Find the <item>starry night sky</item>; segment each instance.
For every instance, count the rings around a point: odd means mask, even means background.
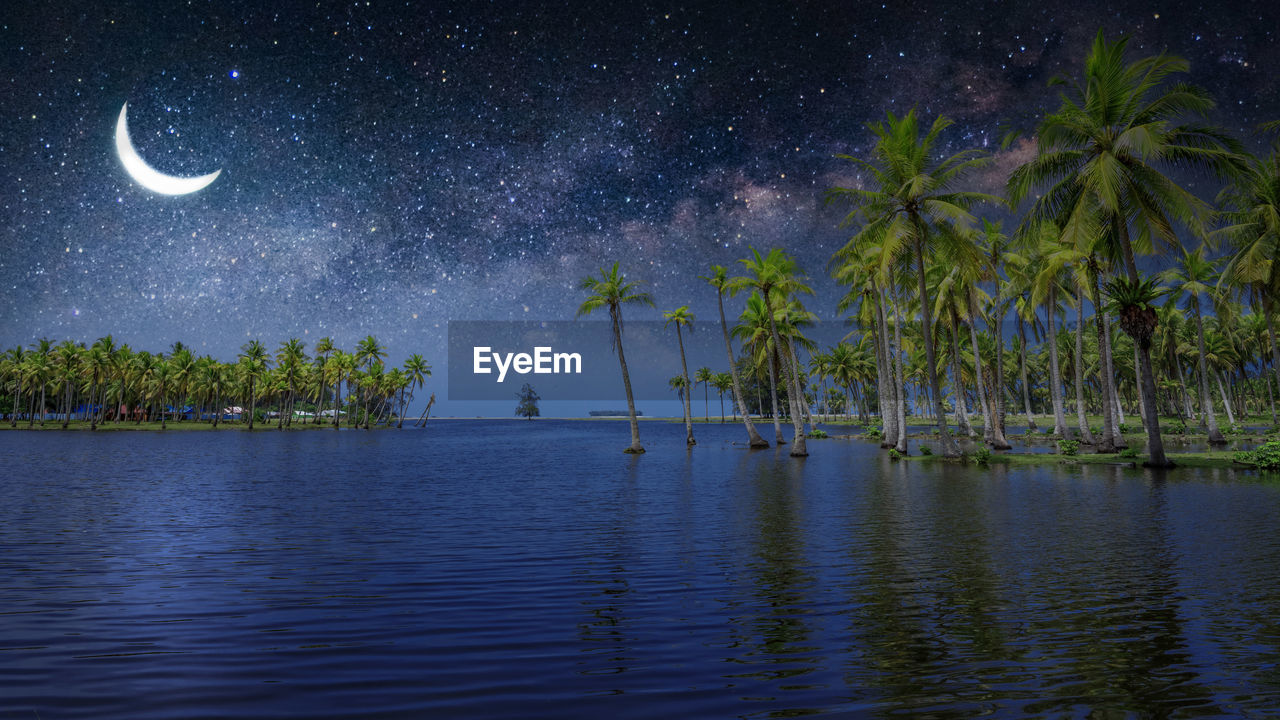
[[[187,2],[37,3],[18,0],[0,14],[0,348],[47,337],[89,342],[108,332],[137,349],[163,350],[177,340],[228,361],[247,339],[332,338],[345,349],[370,332],[390,347],[392,362],[418,351],[442,371],[446,320],[569,319],[581,298],[577,279],[616,259],[652,291],[660,308],[634,314],[645,320],[684,303],[709,321],[715,318],[714,292],[695,276],[747,254],[749,246],[781,246],[795,254],[819,291],[810,309],[832,319],[838,291],[825,276],[826,261],[843,240],[839,209],[822,206],[822,190],[857,179],[836,153],[864,154],[870,138],[864,124],[917,105],[929,119],[940,112],[955,118],[945,151],[997,146],[1004,128],[1028,129],[1057,96],[1046,82],[1057,73],[1077,71],[1095,31],[1132,35],[1132,50],[1145,54],[1165,49],[1191,61],[1191,81],[1211,89],[1220,105],[1216,121],[1243,137],[1258,122],[1280,118],[1280,14],[1272,3],[823,3],[539,6],[533,3],[297,3]],[[152,167],[178,176],[224,171],[210,187],[182,198],[155,195],[131,182],[112,146],[116,116],[127,101],[133,144]],[[1001,152],[976,184],[998,191],[1008,170],[1031,155],[1029,141]]]

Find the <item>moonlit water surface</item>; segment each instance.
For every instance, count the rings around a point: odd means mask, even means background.
[[[1167,479],[1121,467],[979,468],[889,461],[865,441],[811,441],[808,460],[728,445],[743,435],[738,425],[695,426],[700,444],[687,454],[680,424],[642,424],[648,455],[626,457],[626,422],[433,421],[426,431],[247,433],[0,433],[5,478],[0,491],[0,705],[17,718],[759,717],[848,710],[854,716],[1084,716],[1091,712],[1164,716],[1265,715],[1280,704],[1280,485],[1242,472],[1183,470]]]

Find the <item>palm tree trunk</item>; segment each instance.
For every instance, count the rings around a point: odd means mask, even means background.
[[[615,342],[617,350],[628,408],[631,436],[631,445],[623,451],[629,454],[641,454],[646,451],[640,443],[638,424],[634,403],[634,399],[622,343],[620,320],[620,310],[616,304],[610,304],[610,312]]]
[[[808,455],[802,424],[804,420],[794,408],[792,414],[793,436],[793,443],[790,453],[791,457],[803,457]],[[782,347],[771,305],[769,288],[764,288],[762,293],[766,312],[769,318],[771,335],[774,341],[775,353],[780,356]],[[781,369],[788,375],[790,401],[797,404],[801,402],[798,378],[784,365]]]
[[[1271,368],[1277,382],[1278,389],[1280,389],[1280,344],[1277,343],[1272,307],[1273,303],[1269,301],[1264,301],[1263,306],[1263,314],[1266,322],[1271,348],[1272,357]],[[1277,424],[1276,417],[1276,412],[1273,401],[1272,409],[1273,425]]]
[[[894,448],[905,455],[908,448],[908,429],[906,421],[906,405],[908,397],[907,387],[905,383],[902,352],[902,323],[900,299],[895,294],[894,303],[895,324],[894,329],[894,342],[890,349],[895,376],[893,387],[897,432]]]
[[[1092,446],[1096,444],[1088,423],[1086,414],[1084,384],[1084,348],[1083,337],[1084,329],[1083,306],[1083,291],[1076,301],[1077,311],[1077,322],[1075,336],[1075,384],[1077,417],[1082,443]]]
[[[997,282],[997,293],[992,305],[992,312],[989,320],[995,344],[995,370],[989,393],[993,407],[993,422],[992,445],[993,449],[1012,449],[1005,432],[1006,416],[1006,408],[1003,347],[1003,317],[1000,303],[999,282]]]
[[[1149,459],[1144,465],[1155,467],[1172,467],[1173,463],[1168,460],[1164,451],[1159,422],[1155,380],[1150,355],[1149,338],[1139,339],[1135,338],[1135,353],[1137,360],[1140,393],[1144,415],[1144,422],[1148,438],[1148,447]],[[1118,222],[1120,243],[1127,273],[1130,282],[1136,285],[1140,280],[1129,235],[1127,221],[1122,219]]]
[[[732,382],[733,398],[736,408],[741,411],[745,428],[748,434],[750,448],[766,448],[770,445],[760,436],[751,419],[740,384],[723,306],[723,292],[718,289],[717,294],[719,311],[722,327],[722,331]],[[722,399],[722,422],[723,420],[723,397]]]
[[[795,348],[794,342],[788,340],[787,344],[789,357],[794,378],[797,388],[797,403],[802,416],[802,420],[811,430],[813,427],[813,420],[810,405],[804,393],[801,382],[802,372],[800,363]]]
[[[684,383],[683,401],[684,417],[686,429],[686,442],[687,446],[692,446],[696,444],[692,430],[690,397],[692,389],[689,382],[685,352],[683,345],[680,323],[676,321],[676,328],[682,367],[682,376]]]
[[[874,283],[876,322],[879,328],[877,350],[878,373],[877,378],[881,415],[884,429],[881,442],[881,448],[893,447],[898,436],[898,410],[897,394],[894,390],[894,376],[890,353],[891,343],[884,308],[883,292]]]
[[[1120,430],[1120,426],[1125,423],[1114,364],[1114,347],[1111,340],[1112,335],[1110,315],[1104,311],[1102,317],[1104,332],[1104,359],[1106,370],[1105,378],[1111,399],[1111,411],[1116,430],[1116,448],[1128,447]]]
[[[785,444],[781,428],[781,421],[778,407],[776,373],[777,356],[776,347],[772,350],[766,349],[766,362],[768,366],[772,408],[772,418],[775,431],[775,444],[780,445]]]
[[[942,407],[939,380],[936,367],[936,355],[932,336],[931,307],[928,291],[923,254],[923,239],[917,235],[914,244],[915,264],[921,303],[922,332],[926,353],[927,373],[932,394],[934,410],[937,416],[937,424],[944,457],[953,458],[960,456],[960,451],[951,435],[946,423]],[[923,223],[917,220],[916,224],[919,234],[924,232]]]
[[[1055,323],[1056,309],[1056,287],[1052,287],[1049,291],[1046,307],[1047,327],[1046,341],[1050,355],[1050,381],[1051,399],[1054,413],[1055,433],[1061,440],[1071,440],[1071,435],[1065,421],[1064,403],[1062,389],[1062,378],[1060,367]]]
[[[1192,298],[1192,308],[1197,330],[1197,346],[1198,356],[1197,360],[1200,379],[1200,393],[1202,414],[1208,428],[1209,443],[1222,444],[1226,441],[1219,428],[1217,422],[1211,394],[1209,390],[1208,379],[1206,368],[1206,354],[1204,336],[1203,321],[1200,312],[1198,298]]]
[[[1028,429],[1035,430],[1037,426],[1032,413],[1026,360],[1027,350],[1027,345],[1024,322],[1021,315],[1015,311],[1015,315],[1020,342],[1019,362],[1025,412]]]
[[[1118,428],[1114,419],[1115,393],[1114,376],[1111,370],[1111,359],[1109,338],[1105,320],[1105,312],[1100,309],[1101,297],[1099,273],[1096,267],[1090,265],[1088,273],[1092,287],[1094,309],[1093,316],[1100,356],[1099,373],[1102,407],[1102,435],[1095,447],[1096,453],[1111,453],[1118,452]]]
[[[977,435],[970,424],[966,399],[966,395],[961,376],[960,359],[960,352],[957,338],[956,317],[953,309],[948,330],[952,348],[951,362],[953,379],[953,387],[955,398],[955,411],[959,432],[971,439]]]
[[[1223,381],[1223,373],[1219,372],[1212,372],[1223,402],[1225,411],[1227,415],[1229,424],[1234,425],[1236,424],[1235,416],[1231,404],[1228,399],[1227,393]]]

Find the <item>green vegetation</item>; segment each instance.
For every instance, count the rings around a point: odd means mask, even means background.
[[[27,349],[18,346],[0,356],[0,407],[12,428],[56,423],[59,428],[116,429],[127,423],[135,428],[216,427],[223,424],[251,429],[272,418],[275,428],[337,426],[346,418],[368,429],[378,424],[403,423],[404,410],[432,371],[420,355],[411,355],[403,368],[385,369],[386,349],[371,335],[361,340],[354,354],[338,350],[328,337],[316,343],[315,358],[307,357],[305,343],[295,337],[282,342],[274,356],[256,339],[245,344],[235,362],[222,362],[210,356],[197,356],[181,342],[174,343],[168,353],[137,351],[107,335],[88,346],[68,340],[56,345],[44,338]]]
[[[533,388],[529,383],[525,383],[516,395],[518,402],[515,412],[515,416],[530,419],[541,416],[538,403],[541,399]]]

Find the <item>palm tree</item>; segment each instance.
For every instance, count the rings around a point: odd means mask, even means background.
[[[781,412],[779,411],[777,377],[781,371],[780,360],[777,347],[773,340],[772,327],[777,320],[766,308],[763,298],[758,292],[753,292],[747,299],[738,324],[733,328],[732,335],[742,341],[744,349],[749,355],[758,376],[767,380],[770,391],[771,412],[775,433],[775,444],[780,445],[786,444],[781,431]]]
[[[331,337],[326,336],[319,339],[316,343],[314,350],[316,354],[315,361],[315,368],[317,372],[316,383],[317,395],[317,406],[315,415],[312,420],[312,424],[320,424],[323,414],[328,384],[325,369],[330,355],[336,348]]]
[[[1210,284],[1215,282],[1215,263],[1205,258],[1205,248],[1202,244],[1194,253],[1183,250],[1178,266],[1163,273],[1163,278],[1171,284],[1170,293],[1175,301],[1187,296],[1196,326],[1200,400],[1211,443],[1219,444],[1227,442],[1218,427],[1212,398],[1208,385],[1204,325],[1201,313],[1200,298],[1202,294],[1213,292]]]
[[[698,369],[694,378],[695,383],[701,383],[704,387],[704,422],[709,422],[709,412],[708,385],[713,378],[713,374],[710,368],[705,366]]]
[[[368,335],[362,340],[358,342],[355,354],[356,362],[363,368],[365,373],[369,372],[375,365],[381,367],[387,355],[386,348],[380,344],[373,335]],[[367,385],[362,388],[361,395],[363,399],[361,405],[364,415],[364,429],[370,429],[369,406],[368,408],[372,385]]]
[[[248,387],[249,397],[249,430],[254,428],[257,394],[257,384],[268,371],[268,356],[264,345],[258,340],[254,339],[242,346],[240,356],[240,372]]]
[[[1179,122],[1185,116],[1204,116],[1215,104],[1204,90],[1185,84],[1161,87],[1172,74],[1186,71],[1189,65],[1181,58],[1163,54],[1125,63],[1126,38],[1109,43],[1100,30],[1085,63],[1083,79],[1073,83],[1062,77],[1054,82],[1070,86],[1070,95],[1063,94],[1061,108],[1045,117],[1038,130],[1038,155],[1014,171],[1008,182],[1009,197],[1016,204],[1037,188],[1045,187],[1031,211],[1032,219],[1052,219],[1062,228],[1065,241],[1084,249],[1101,236],[1115,244],[1127,274],[1128,288],[1135,291],[1141,282],[1135,259],[1135,251],[1150,251],[1156,241],[1175,246],[1179,244],[1174,228],[1175,221],[1201,231],[1210,207],[1160,171],[1162,166],[1206,169],[1223,176],[1235,173],[1240,166],[1239,145],[1224,134],[1203,124]],[[1164,452],[1156,409],[1156,390],[1149,349],[1150,334],[1139,319],[1141,302],[1128,313],[1131,328],[1144,333],[1136,337],[1141,395],[1148,414],[1146,425],[1150,466],[1171,466]]]
[[[1231,245],[1231,254],[1221,274],[1220,283],[1226,282],[1246,291],[1261,307],[1270,340],[1272,371],[1280,383],[1280,345],[1277,341],[1274,316],[1280,296],[1280,248],[1280,149],[1274,149],[1268,157],[1251,161],[1245,171],[1231,182],[1218,197],[1218,202],[1223,208],[1224,227],[1214,233],[1215,237],[1225,237]]]
[[[748,434],[750,448],[766,448],[770,445],[760,436],[751,419],[745,400],[737,372],[731,341],[723,304],[723,295],[729,283],[726,267],[713,264],[710,276],[701,277],[716,289],[723,336],[729,367],[729,373],[732,381],[733,399],[735,406],[742,415],[744,424]]]
[[[682,306],[672,311],[664,312],[663,316],[666,320],[665,327],[675,323],[682,368],[683,387],[687,389],[691,387],[687,370],[687,365],[681,331],[682,326],[690,326],[695,318],[689,311],[688,306]],[[686,426],[686,443],[691,446],[696,444],[692,431],[690,397],[690,392],[682,392],[683,402],[684,421]]]
[[[580,281],[580,289],[589,293],[587,298],[577,309],[576,317],[581,317],[601,308],[608,307],[613,333],[613,346],[618,355],[628,408],[631,433],[631,444],[623,452],[634,454],[645,453],[644,447],[640,444],[638,424],[631,385],[622,343],[622,306],[628,304],[654,305],[648,293],[640,292],[638,281],[627,281],[624,274],[619,272],[619,263],[615,262],[610,270],[600,269],[599,277],[587,276]]]
[[[932,308],[924,260],[926,248],[950,247],[957,252],[976,251],[961,231],[975,220],[968,211],[979,202],[1001,203],[999,199],[989,195],[955,189],[967,171],[986,163],[988,159],[979,151],[965,151],[935,163],[931,157],[943,131],[953,123],[947,118],[939,116],[922,138],[916,114],[913,110],[900,119],[888,112],[885,123],[869,126],[877,138],[871,162],[848,156],[839,156],[855,163],[870,176],[871,189],[837,188],[828,191],[828,197],[848,200],[868,219],[858,234],[882,246],[887,258],[909,253],[913,256],[919,297],[927,373],[944,457],[958,457],[960,452],[948,429],[943,411],[933,336]]]
[[[409,381],[410,403],[413,398],[415,390],[424,386],[426,377],[431,376],[431,367],[420,354],[414,353],[405,361],[404,369]],[[396,428],[402,427],[403,418],[402,416]]]
[[[1042,223],[1038,232],[1033,235],[1039,242],[1034,251],[1033,265],[1041,269],[1036,275],[1032,289],[1032,305],[1045,307],[1047,342],[1049,354],[1050,394],[1053,409],[1055,435],[1061,440],[1071,440],[1072,436],[1066,424],[1062,389],[1063,385],[1058,349],[1055,320],[1059,310],[1059,297],[1063,290],[1061,276],[1070,264],[1068,257],[1063,251],[1063,245],[1056,227],[1049,223]]]
[[[724,392],[733,390],[733,374],[726,372],[713,374],[710,381],[711,385],[717,388],[721,407],[721,424],[725,423],[724,402]]]
[[[339,430],[341,417],[348,404],[343,402],[342,386],[345,381],[349,396],[355,375],[357,371],[358,363],[355,355],[338,349],[333,354],[326,366],[326,372],[325,381],[334,385],[335,409],[333,425],[335,430]]]
[[[756,248],[751,248],[753,257],[739,260],[749,275],[734,278],[730,283],[731,292],[747,288],[755,290],[762,297],[775,350],[781,358],[781,366],[788,385],[789,400],[792,405],[793,440],[790,455],[794,457],[808,456],[803,427],[804,418],[800,407],[804,400],[796,369],[783,352],[783,348],[772,306],[771,296],[775,293],[783,306],[794,293],[813,293],[798,274],[794,260],[778,248],[771,249],[767,256],[762,256]]]

